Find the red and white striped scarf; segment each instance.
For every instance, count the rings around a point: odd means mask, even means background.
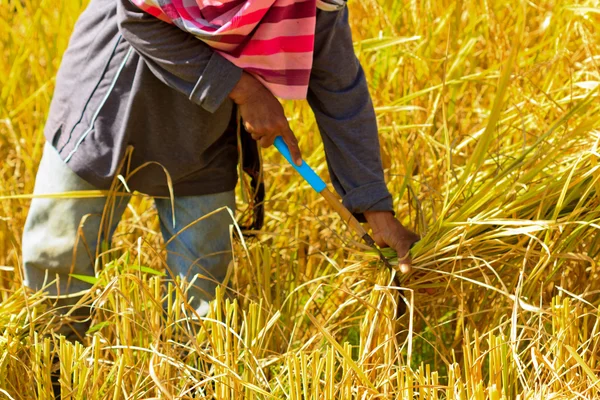
[[[314,40],[317,6],[325,10],[331,10],[344,4],[344,0],[131,0],[135,5],[146,12],[164,21],[175,25],[181,29],[192,34],[210,46],[235,65],[254,75],[276,96],[285,99],[305,99],[313,60]]]

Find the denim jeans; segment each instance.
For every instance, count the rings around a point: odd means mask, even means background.
[[[62,295],[57,304],[64,306],[72,305],[78,300],[77,296],[70,298],[61,297],[90,289],[90,285],[74,278],[69,279],[69,274],[94,276],[94,266],[102,215],[106,202],[106,198],[33,198],[23,233],[22,250],[25,285],[34,290],[44,289],[51,296]],[[215,287],[224,280],[232,257],[229,227],[234,221],[225,209],[198,221],[189,227],[188,225],[213,211],[225,206],[235,211],[235,194],[231,191],[215,194],[196,196],[176,197],[174,203],[176,225],[173,227],[171,201],[167,199],[155,199],[155,204],[158,212],[162,234],[167,245],[167,263],[172,273],[189,281],[196,278],[194,284],[188,291],[188,300],[201,316],[208,312],[208,303],[214,295]],[[46,143],[36,179],[34,194],[39,195],[74,191],[95,190],[95,188],[75,174],[62,160],[54,148]],[[121,197],[116,200],[112,219],[109,224],[110,239],[127,205],[127,198]]]

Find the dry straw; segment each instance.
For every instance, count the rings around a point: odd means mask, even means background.
[[[50,373],[59,373],[63,398],[82,399],[118,398],[317,399],[383,398],[456,399],[592,399],[600,397],[600,278],[598,270],[600,214],[600,134],[598,5],[592,1],[446,1],[356,0],[350,3],[355,45],[371,87],[381,133],[383,161],[398,217],[424,237],[414,250],[415,273],[400,280],[405,296],[400,298],[391,273],[380,266],[376,256],[357,247],[335,214],[296,177],[291,168],[271,150],[265,154],[268,189],[267,224],[257,239],[243,241],[234,229],[236,259],[227,282],[231,291],[219,290],[208,317],[197,319],[183,300],[184,283],[164,285],[165,255],[161,250],[157,217],[148,198],[135,195],[111,246],[104,247],[97,276],[84,278],[95,284],[79,306],[93,308],[92,328],[82,345],[50,333],[70,320],[57,315],[43,295],[24,295],[19,272],[20,236],[43,143],[41,131],[53,88],[53,80],[73,24],[84,5],[76,0],[5,0],[0,3],[0,121],[0,193],[0,397],[52,399]],[[308,161],[323,177],[328,173],[315,121],[304,103],[286,104],[286,110]],[[408,312],[399,319],[393,314],[398,301],[407,301]],[[168,299],[169,313],[162,313],[162,300]],[[434,296],[421,291],[434,288]]]

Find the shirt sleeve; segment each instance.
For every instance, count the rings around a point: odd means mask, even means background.
[[[381,158],[376,117],[363,70],[355,54],[348,19],[348,8],[333,12],[318,11],[313,67],[309,86],[308,101],[314,113],[324,144],[328,167],[334,188],[342,196],[344,205],[362,220],[364,211],[393,211],[392,198],[385,184]]]
[[[158,19],[140,9],[128,0],[117,0],[117,17],[119,30],[124,38],[144,60],[155,76],[167,85],[189,97],[191,101],[199,105],[209,112],[215,112],[226,99],[241,77],[242,70],[213,50],[207,45],[198,39],[174,26]]]

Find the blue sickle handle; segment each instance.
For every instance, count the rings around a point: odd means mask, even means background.
[[[292,158],[288,147],[281,136],[277,136],[274,142],[275,146],[279,151],[293,167],[310,185],[317,193],[321,193],[327,187],[325,182],[314,172],[310,166],[303,161],[301,166],[299,167],[295,164]]]

